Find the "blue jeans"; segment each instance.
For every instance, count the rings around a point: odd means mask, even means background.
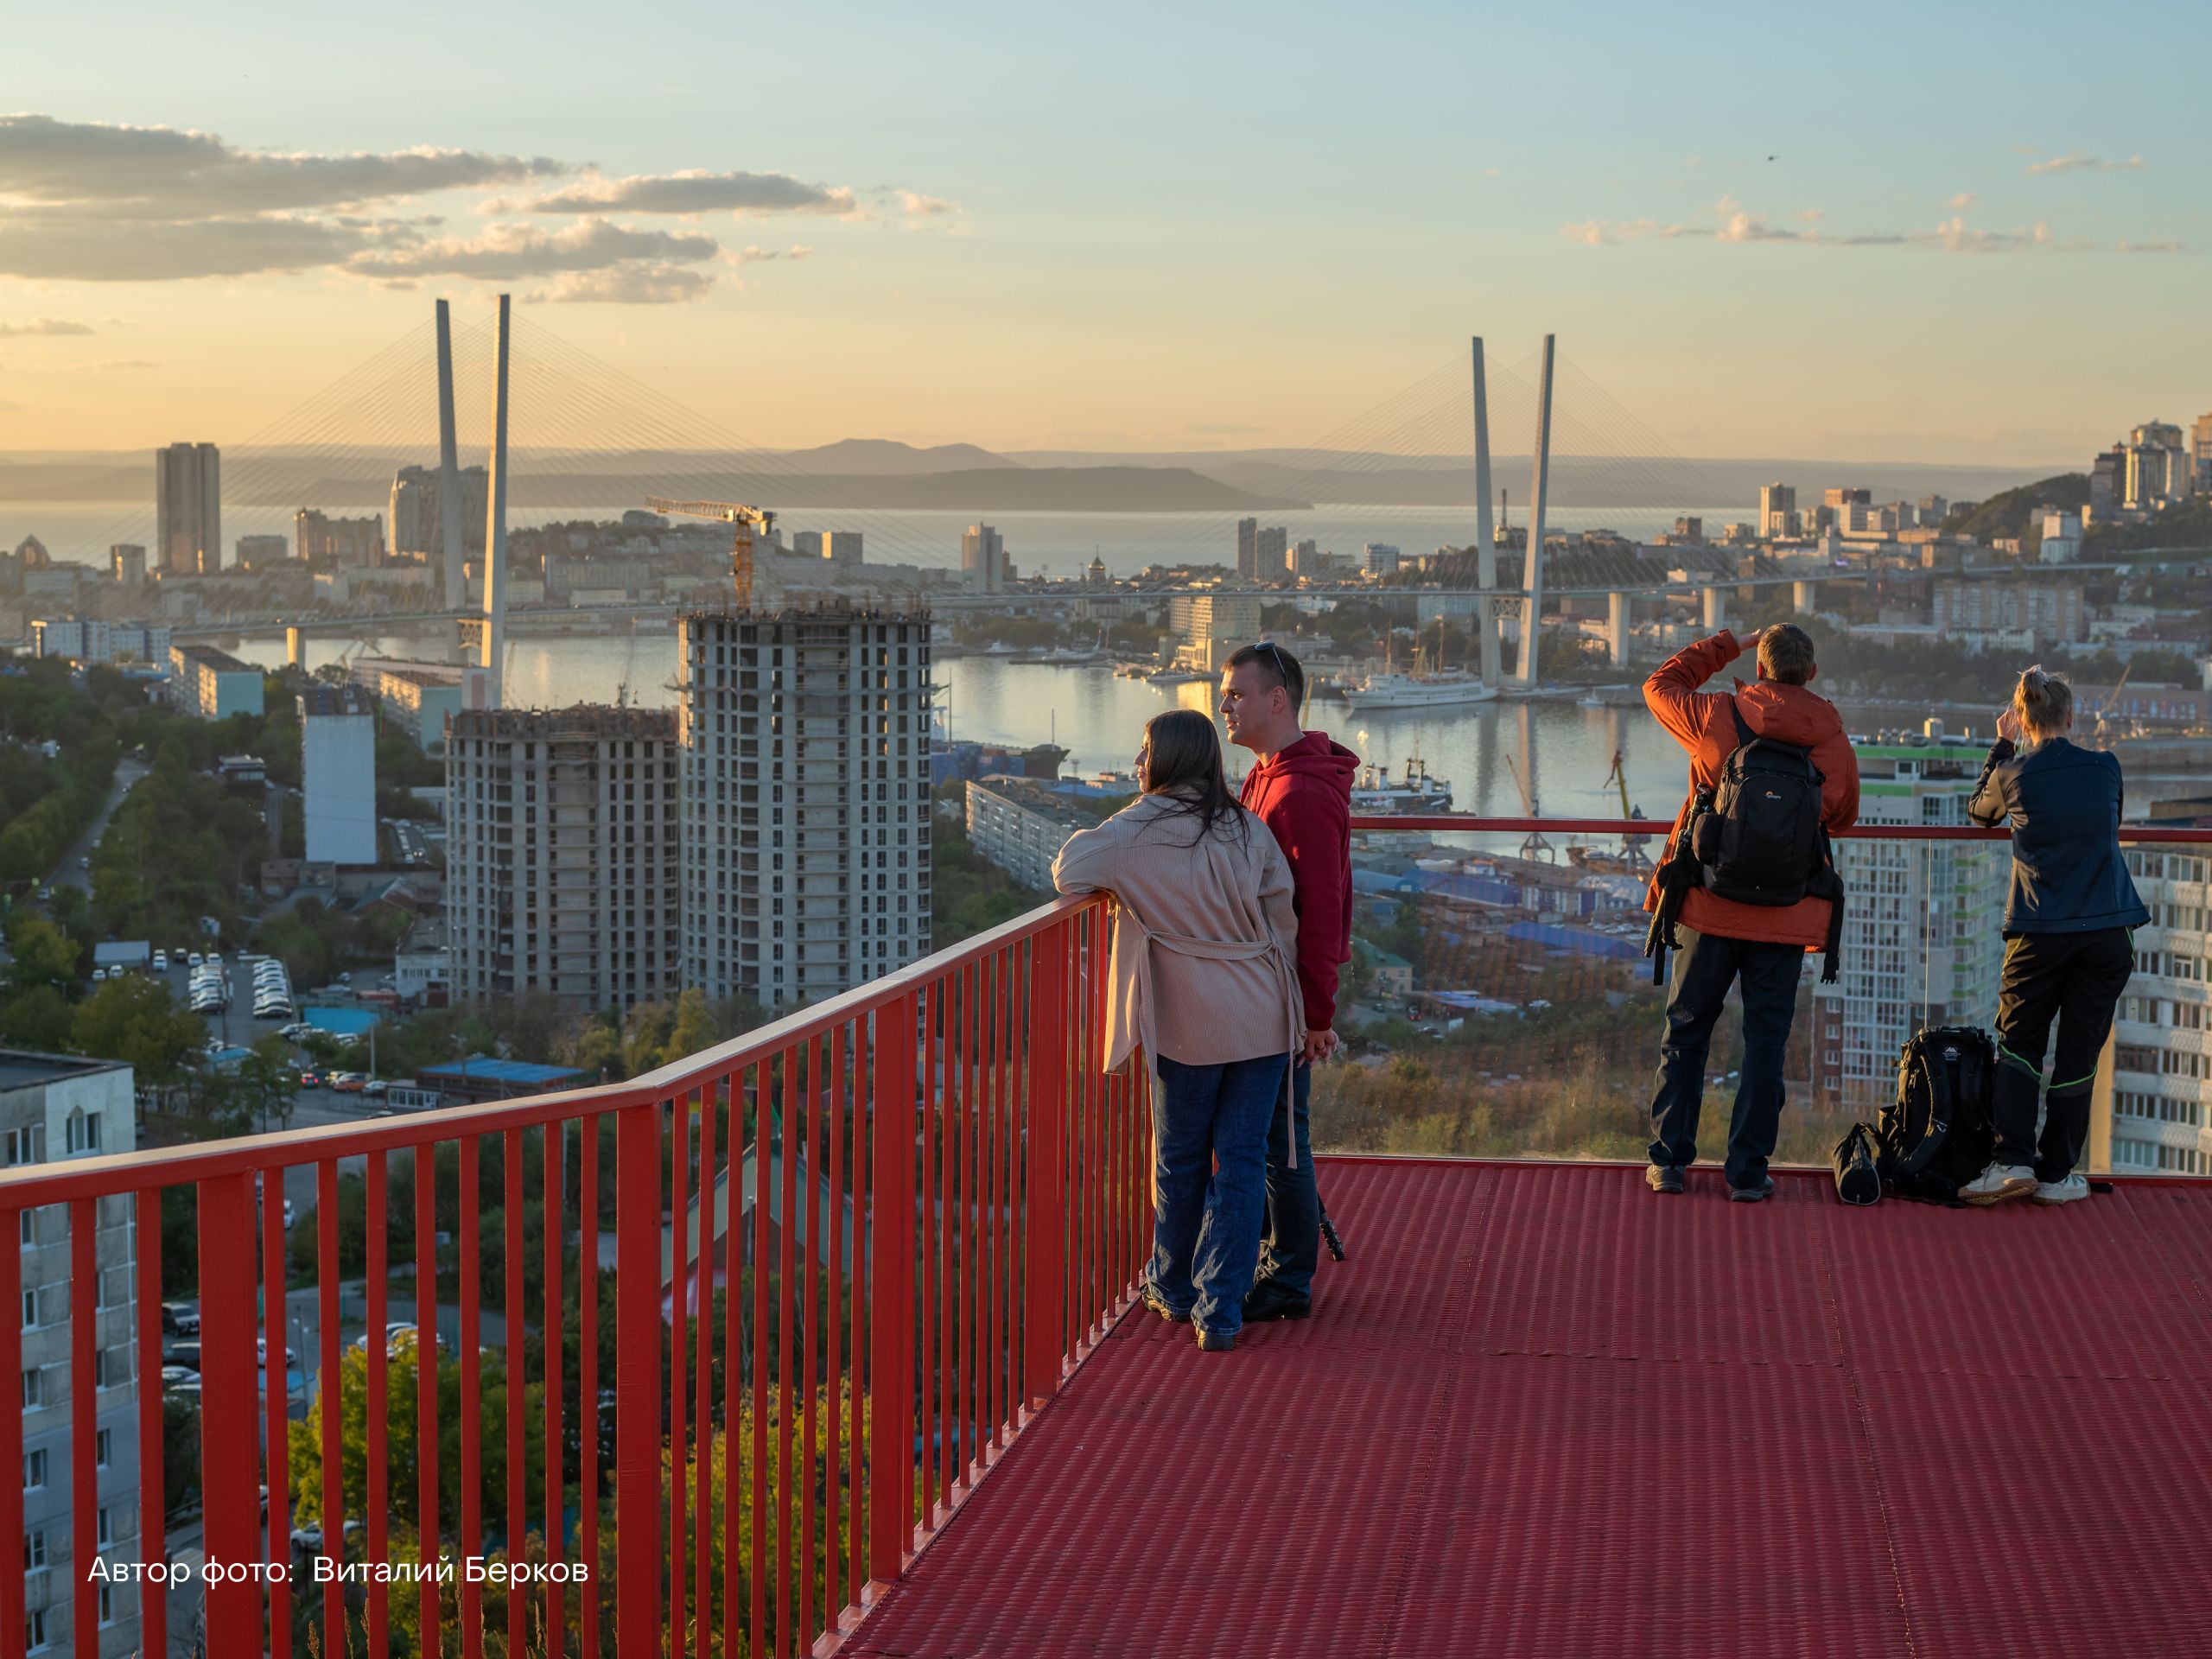
[[[1309,1298],[1320,1248],[1320,1203],[1311,1151],[1309,1109],[1312,1067],[1300,1063],[1293,1068],[1294,1109],[1287,1123],[1279,1099],[1268,1127],[1267,1216],[1258,1276],[1295,1297]],[[1289,1166],[1289,1148],[1294,1134],[1297,1154],[1296,1168]]]
[[[1695,1160],[1697,1130],[1712,1034],[1732,982],[1741,980],[1744,1048],[1724,1169],[1731,1187],[1754,1187],[1764,1179],[1776,1145],[1784,1095],[1783,1065],[1805,953],[1802,946],[1735,939],[1677,926],[1681,947],[1671,966],[1666,1030],[1651,1109],[1655,1135],[1648,1151],[1652,1164],[1686,1168]]]
[[[1192,1065],[1162,1058],[1155,1061],[1161,1085],[1154,1096],[1156,1242],[1148,1269],[1149,1283],[1162,1300],[1208,1332],[1233,1335],[1241,1328],[1243,1299],[1251,1285],[1258,1255],[1268,1117],[1278,1109],[1287,1056],[1279,1055],[1221,1065]]]

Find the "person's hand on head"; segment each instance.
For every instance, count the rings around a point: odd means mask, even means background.
[[[2018,715],[2013,709],[2008,707],[1999,713],[1996,721],[1997,734],[2002,741],[2017,742],[2021,735],[2022,726]]]
[[[1749,633],[1737,635],[1738,645],[1742,652],[1747,654],[1756,654],[1761,639],[1767,630],[1764,627],[1752,629]]]

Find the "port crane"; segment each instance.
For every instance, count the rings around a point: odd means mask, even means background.
[[[745,504],[706,500],[683,501],[647,495],[645,504],[649,510],[664,513],[720,521],[734,525],[733,572],[737,601],[741,607],[751,607],[753,602],[755,531],[772,540],[775,518],[774,512]]]

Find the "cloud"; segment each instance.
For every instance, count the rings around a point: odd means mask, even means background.
[[[1830,232],[1818,228],[1818,215],[1798,215],[1811,221],[1804,230],[1778,226],[1726,196],[1713,208],[1713,223],[1662,223],[1647,219],[1626,221],[1589,220],[1568,223],[1560,228],[1563,238],[1587,245],[1603,246],[1638,240],[1704,239],[1721,244],[1783,243],[1803,246],[1837,248],[1894,247],[1962,254],[1989,254],[2031,251],[2093,251],[2102,245],[2083,238],[2058,239],[2045,222],[2011,231],[1983,229],[1968,225],[1962,214],[1955,214],[1928,230]],[[2179,244],[2118,242],[2113,251],[2179,251]]]
[[[665,304],[688,302],[702,298],[712,289],[715,279],[713,273],[668,264],[630,263],[606,269],[566,272],[548,287],[526,296],[532,302],[563,303]]]
[[[80,372],[136,371],[152,369],[160,365],[153,360],[143,359],[109,359],[78,365]]]
[[[0,275],[35,279],[96,281],[158,281],[302,270],[342,263],[376,244],[377,232],[289,214],[162,221],[54,217],[34,213],[0,218]]]
[[[786,174],[689,170],[671,174],[637,175],[613,179],[594,176],[553,193],[521,200],[500,200],[486,204],[486,213],[601,213],[615,211],[685,215],[728,211],[741,216],[803,213],[850,217],[858,207],[850,188],[809,183]]]
[[[632,215],[797,214],[869,217],[852,188],[809,182],[785,173],[691,170],[613,178],[553,158],[431,147],[331,155],[249,150],[204,131],[21,115],[0,116],[0,276],[45,281],[157,282],[330,270],[397,289],[430,276],[547,282],[544,298],[648,304],[699,297],[718,277],[695,267],[711,260],[804,259],[806,246],[728,254],[715,238],[696,229],[656,229],[616,221]],[[577,216],[558,228],[468,216],[448,226],[442,215],[421,211],[423,197],[498,184],[524,187],[479,212]],[[956,204],[904,191],[905,211],[918,219],[959,215]],[[1,335],[64,331],[44,321],[0,329]]]
[[[49,336],[85,336],[95,332],[88,324],[64,319],[40,318],[20,323],[0,322],[0,339]]]
[[[346,267],[355,274],[382,278],[442,276],[511,280],[632,264],[676,264],[709,260],[721,251],[714,238],[702,233],[633,229],[594,218],[556,232],[517,223],[494,224],[477,237],[438,238],[354,257]]]
[[[1954,213],[1962,213],[1974,207],[1978,199],[1975,194],[1971,192],[1961,192],[1951,197],[1946,206]]]
[[[2079,153],[2069,153],[2029,164],[2023,170],[2026,175],[2037,175],[2080,171],[2105,172],[2142,170],[2148,165],[2141,156],[2133,156],[2125,161],[2110,161]]]
[[[97,207],[104,215],[131,211],[162,219],[220,218],[239,214],[350,206],[410,197],[456,188],[519,181],[571,170],[557,161],[458,149],[420,148],[392,152],[329,155],[250,151],[232,146],[216,135],[180,129],[60,120],[41,114],[0,115],[0,196],[31,204]]]

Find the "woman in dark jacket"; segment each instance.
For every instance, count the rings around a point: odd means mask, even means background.
[[[2031,1193],[2039,1203],[2059,1204],[2088,1197],[2087,1180],[2076,1167],[2084,1154],[2097,1059],[2110,1033],[2116,1003],[2133,970],[2132,929],[2149,920],[2118,845],[2123,780],[2116,756],[2070,743],[2074,698],[2067,680],[2037,665],[2023,672],[1967,810],[1977,823],[2012,826],[2013,861],[2006,908],[1993,1109],[1999,1139],[1993,1164],[1959,1193],[1967,1202],[1986,1205]],[[2054,1020],[2058,1033],[2042,1135],[2035,1137],[2044,1057]]]

